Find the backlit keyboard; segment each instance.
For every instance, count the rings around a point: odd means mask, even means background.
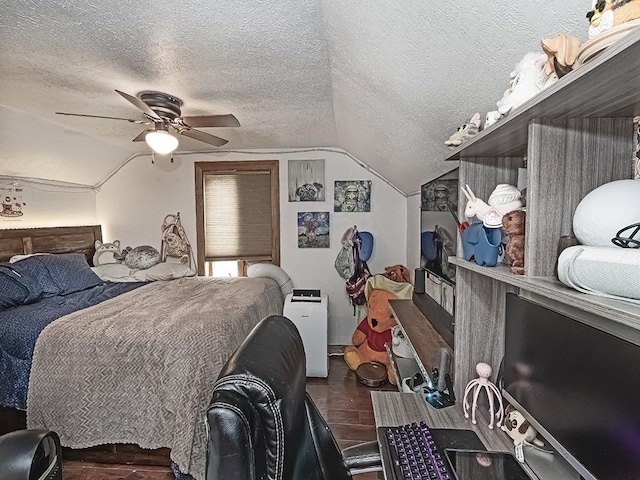
[[[418,424],[414,423],[397,427],[379,427],[382,431],[386,440],[386,445],[395,480],[455,480],[444,454],[437,446],[429,429],[423,421]]]

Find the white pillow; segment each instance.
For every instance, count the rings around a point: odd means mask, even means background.
[[[101,265],[90,268],[103,281],[120,282],[134,282],[141,281],[134,278],[135,271],[123,264],[117,263],[110,263]]]
[[[32,256],[45,255],[52,255],[49,253],[35,253],[31,254],[21,254],[12,256],[9,260],[9,263],[13,264],[24,259],[28,258]]]
[[[122,282],[139,282],[165,280],[170,280],[185,277],[194,276],[197,274],[187,265],[163,262],[155,265],[147,269],[142,269],[138,270],[130,268],[124,264],[106,264],[91,268],[103,281]]]
[[[196,272],[191,269],[190,266],[184,264],[163,262],[155,265],[147,269],[135,271],[134,277],[140,281],[146,281],[169,280],[186,277],[196,276]]]
[[[277,282],[280,287],[283,294],[284,295],[291,293],[294,287],[293,282],[285,271],[281,268],[279,266],[268,263],[257,263],[250,265],[247,269],[247,277],[262,277],[271,278]]]

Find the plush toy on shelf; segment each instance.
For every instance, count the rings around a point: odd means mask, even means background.
[[[495,188],[489,198],[488,204],[476,197],[474,193],[467,184],[462,190],[467,200],[464,214],[467,219],[479,218],[487,228],[500,228],[502,225],[502,216],[508,212],[515,209],[521,208],[524,204],[521,197],[521,193],[516,187],[506,184],[499,184]]]
[[[349,368],[355,371],[362,363],[377,362],[386,365],[389,382],[395,384],[396,380],[392,370],[389,366],[389,361],[384,344],[392,345],[392,337],[391,330],[397,323],[388,302],[392,299],[411,299],[413,295],[413,287],[410,283],[393,281],[378,273],[368,279],[365,288],[365,295],[367,299],[368,314],[359,324],[352,337],[352,345],[345,347],[344,358]]]
[[[519,275],[524,275],[525,269],[525,222],[526,214],[524,210],[513,210],[502,217],[503,231],[507,234],[507,240],[506,253],[511,265],[510,269],[512,273]]]
[[[497,110],[502,116],[506,116],[509,112],[518,107],[533,97],[544,88],[550,85],[545,74],[545,67],[547,60],[546,54],[535,52],[529,52],[521,60],[510,74],[510,86],[505,92],[503,96],[497,103]]]
[[[458,128],[444,143],[450,147],[455,147],[460,145],[464,142],[467,141],[477,135],[480,130],[481,126],[480,113],[476,112],[469,121]]]
[[[590,25],[588,32],[590,39],[597,36],[612,28],[633,20],[640,19],[640,0],[595,0],[592,5],[592,10],[588,12],[586,16],[589,21]]]
[[[543,50],[547,56],[547,60],[545,69],[545,73],[549,78],[555,75],[559,79],[571,71],[576,60],[581,45],[580,41],[577,37],[570,35],[562,34],[555,37],[541,40],[541,45]]]

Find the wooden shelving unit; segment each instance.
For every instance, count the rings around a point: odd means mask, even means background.
[[[515,157],[525,155],[528,147],[528,127],[532,120],[542,118],[598,118],[631,117],[640,114],[640,87],[638,77],[638,60],[640,56],[640,29],[636,29],[583,65],[579,69],[560,79],[557,83],[541,92],[504,119],[482,131],[475,137],[451,152],[445,160],[457,160],[470,157]],[[624,82],[615,81],[624,77]]]
[[[614,180],[632,178],[633,118],[640,113],[640,28],[630,33],[579,68],[452,152],[444,160],[460,160],[460,185],[468,184],[479,198],[487,198],[498,183],[516,184],[519,167],[527,166],[527,212],[525,242],[525,276],[515,276],[504,266],[482,267],[458,257],[449,260],[457,266],[455,331],[454,335],[456,394],[459,399],[466,382],[476,377],[475,365],[481,361],[491,364],[496,375],[504,352],[505,297],[507,292],[532,294],[570,311],[601,317],[629,329],[640,330],[640,306],[623,301],[585,294],[566,287],[554,277],[558,240],[561,235],[571,234],[573,214],[580,200],[594,188]],[[464,205],[460,203],[458,214],[462,218]]]
[[[457,266],[513,286],[542,296],[587,312],[606,317],[619,323],[640,330],[640,306],[629,302],[581,293],[566,286],[553,277],[530,277],[512,274],[506,265],[499,265],[495,267],[483,267],[459,257],[452,257],[448,260]]]

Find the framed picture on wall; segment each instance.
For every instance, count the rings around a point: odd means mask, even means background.
[[[336,180],[334,186],[334,212],[371,212],[371,180]]]
[[[330,248],[330,233],[329,212],[298,212],[297,216],[298,224],[298,248]]]
[[[290,202],[313,201],[317,201],[321,202],[325,201],[325,163],[324,159],[319,159],[315,160],[288,160],[288,197]]]

